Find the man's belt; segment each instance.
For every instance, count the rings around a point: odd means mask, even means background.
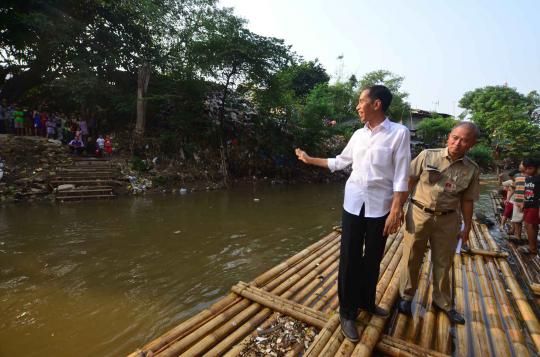
[[[426,207],[417,201],[413,199],[411,199],[411,202],[416,206],[426,213],[438,216],[446,215],[454,212],[454,210],[440,211],[436,211]]]

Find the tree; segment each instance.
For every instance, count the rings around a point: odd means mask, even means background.
[[[137,101],[131,96],[122,93],[135,93],[139,68],[147,62],[156,78],[165,73],[184,79],[193,78],[196,70],[196,61],[189,62],[186,53],[191,42],[202,30],[201,21],[211,21],[216,0],[127,0],[118,2],[95,0],[76,1],[72,0],[30,1],[5,0],[0,7],[0,22],[2,26],[0,33],[0,97],[12,101],[22,101],[29,105],[39,107],[41,103],[79,112],[99,111],[103,116],[107,113],[117,121],[127,119],[133,121]]]
[[[225,105],[231,94],[235,90],[241,85],[245,87],[256,87],[265,85],[272,75],[285,66],[290,59],[287,46],[280,40],[257,35],[245,28],[245,21],[234,16],[230,9],[215,10],[219,15],[212,17],[216,20],[206,23],[205,32],[192,44],[191,54],[200,67],[201,74],[205,77],[213,80],[218,86],[220,98],[219,125],[220,148],[224,183],[227,184],[227,160],[225,146]]]
[[[404,118],[408,118],[410,114],[410,106],[406,99],[408,97],[408,93],[402,92],[400,91],[404,78],[396,75],[389,71],[385,70],[380,70],[376,71],[373,71],[366,74],[359,80],[359,89],[361,91],[372,85],[381,84],[386,86],[391,92],[393,96],[393,99],[389,109],[387,112],[387,116],[392,120],[398,122],[402,122]]]
[[[287,67],[277,74],[282,87],[285,90],[291,90],[297,98],[305,98],[313,88],[319,84],[328,83],[330,79],[323,66],[317,60],[304,62]]]
[[[428,145],[432,147],[443,147],[448,136],[453,127],[456,123],[456,120],[452,118],[447,118],[439,116],[436,116],[432,118],[427,118],[420,122],[417,126],[417,132],[424,142]]]
[[[307,62],[293,63],[282,69],[276,73],[267,81],[267,85],[254,91],[254,100],[259,110],[261,117],[275,121],[280,129],[287,126],[289,122],[300,106],[304,105],[307,95],[319,84],[327,84],[330,78],[320,63],[316,60]]]
[[[516,89],[505,86],[488,86],[465,93],[459,104],[462,108],[466,109],[471,116],[471,120],[477,124],[483,134],[482,139],[484,143],[492,149],[494,158],[513,157],[519,159],[526,155],[535,154],[540,151],[540,135],[539,118],[534,116],[534,111],[537,107],[537,100],[538,96],[535,91],[526,96],[520,93]]]
[[[335,133],[332,126],[353,118],[357,119],[357,115],[355,112],[356,96],[350,83],[341,83],[339,82],[332,85],[324,84],[319,84],[310,92],[305,101],[305,105],[300,105],[295,120],[298,131],[296,135],[300,143],[309,150],[314,150],[326,139]]]

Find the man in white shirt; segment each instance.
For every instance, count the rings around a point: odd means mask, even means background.
[[[359,340],[355,322],[359,308],[376,315],[387,316],[389,312],[375,305],[376,287],[387,235],[397,232],[403,221],[403,205],[407,198],[410,157],[410,133],[405,126],[391,122],[385,114],[392,100],[392,95],[386,86],[374,85],[362,91],[356,108],[364,127],[356,131],[341,154],[333,159],[311,157],[299,148],[295,151],[298,159],[308,164],[328,168],[332,171],[341,170],[352,163],[352,172],[346,184],[344,197],[338,287],[341,327],[344,334],[349,340],[355,342]]]

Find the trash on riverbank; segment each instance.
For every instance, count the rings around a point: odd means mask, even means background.
[[[145,192],[147,190],[152,188],[152,181],[148,179],[129,175],[127,177],[130,183],[127,188],[128,190],[134,194],[137,194]]]

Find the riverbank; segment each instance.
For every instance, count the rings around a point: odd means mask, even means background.
[[[160,193],[185,193],[204,190],[217,190],[226,188],[218,159],[208,152],[204,152],[190,159],[178,160],[169,160],[156,156],[144,158],[133,156],[126,150],[118,150],[111,158],[111,165],[120,171],[114,187],[116,195],[121,196]],[[4,162],[3,175],[0,181],[0,203],[26,201],[55,200],[52,182],[57,176],[57,172],[63,168],[72,166],[75,157],[70,154],[67,145],[55,140],[32,136],[18,136],[2,134],[0,138],[0,159]],[[231,172],[228,182],[228,187],[245,184],[264,183],[275,185],[301,183],[341,182],[349,175],[345,172],[332,174],[327,171],[293,162],[279,165],[280,166],[274,170],[261,171],[259,166],[247,170],[251,175],[236,176]]]

